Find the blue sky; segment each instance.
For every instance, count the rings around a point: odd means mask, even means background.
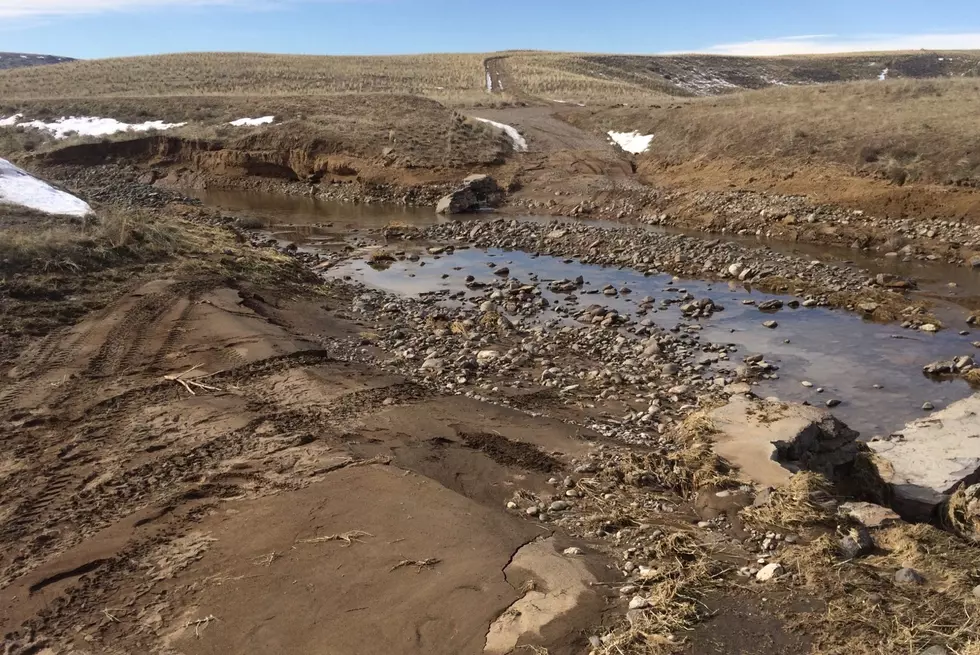
[[[331,54],[386,54],[424,52],[480,52],[521,48],[574,51],[651,53],[670,52],[706,52],[746,54],[772,54],[893,49],[933,49],[980,48],[980,2],[973,0],[823,0],[803,3],[772,0],[495,0],[486,3],[473,0],[0,0],[0,51],[31,52],[87,58],[185,51],[238,51]]]

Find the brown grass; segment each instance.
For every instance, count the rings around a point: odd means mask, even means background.
[[[976,569],[976,549],[960,541],[954,536],[930,526],[901,524],[874,534],[879,551],[872,555],[842,564],[837,557],[835,544],[829,536],[820,538],[804,547],[788,551],[783,559],[784,566],[796,572],[806,592],[827,601],[826,609],[805,615],[799,621],[799,627],[817,638],[815,652],[821,655],[869,655],[918,654],[931,645],[944,645],[953,652],[966,652],[975,647],[980,621],[972,591]],[[900,585],[892,582],[895,571],[906,566],[914,568],[927,579],[924,585]]]
[[[0,276],[14,273],[83,272],[134,261],[149,262],[182,254],[193,248],[204,249],[208,240],[202,235],[195,235],[187,223],[171,219],[164,219],[149,213],[115,211],[105,212],[97,218],[78,221],[48,217],[7,207],[0,206],[0,220],[4,225],[0,233]]]
[[[0,76],[0,97],[7,101],[67,97],[93,97],[226,95],[247,97],[293,95],[318,96],[340,93],[405,93],[441,99],[450,98],[464,99],[485,96],[484,56],[477,54],[446,54],[364,57],[303,56],[241,53],[188,53],[154,56],[80,61],[54,66],[44,66],[5,71]]]
[[[581,126],[596,130],[634,130],[655,135],[647,160],[661,165],[735,160],[741,165],[787,170],[799,163],[832,164],[854,172],[875,174],[896,184],[918,181],[969,184],[980,181],[980,136],[964,119],[980,106],[980,79],[960,79],[879,81],[829,85],[766,89],[717,98],[687,100],[660,108],[636,109],[623,108],[569,118]]]
[[[805,526],[826,525],[834,522],[834,511],[832,486],[823,476],[810,472],[800,472],[793,476],[789,482],[773,491],[767,503],[757,507],[749,507],[743,510],[742,514],[749,522],[767,527],[798,528]]]

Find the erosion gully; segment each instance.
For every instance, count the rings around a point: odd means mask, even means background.
[[[592,265],[519,251],[466,249],[434,257],[422,250],[417,261],[399,260],[383,270],[371,267],[364,258],[353,258],[331,269],[327,275],[348,278],[388,292],[410,296],[468,291],[464,279],[470,275],[487,284],[500,280],[491,264],[509,267],[511,277],[544,281],[584,277],[578,303],[570,308],[565,293],[553,293],[540,286],[551,307],[537,318],[546,323],[572,321],[561,309],[584,308],[596,302],[633,317],[639,300],[650,295],[659,303],[645,317],[667,330],[683,322],[678,303],[663,307],[659,302],[691,293],[695,298],[710,297],[725,310],[700,320],[702,341],[736,345],[729,368],[748,354],[761,354],[780,368],[774,379],[760,380],[755,394],[823,406],[831,398],[843,401],[832,411],[866,438],[889,433],[926,414],[922,407],[928,401],[937,409],[971,394],[971,387],[960,379],[939,381],[921,374],[922,365],[974,351],[975,336],[959,334],[960,325],[932,334],[901,329],[898,325],[870,322],[851,312],[821,308],[784,308],[775,314],[762,313],[755,305],[774,298],[788,301],[792,297],[762,293],[740,283],[675,278],[668,274],[648,276],[634,270]],[[311,250],[335,248],[342,242],[337,236],[345,230],[380,228],[395,222],[422,227],[448,220],[427,209],[385,205],[352,205],[305,198],[236,191],[197,191],[192,193],[207,205],[261,220],[270,235]],[[888,272],[916,278],[925,292],[951,299],[980,296],[980,276],[960,268],[941,264],[872,258],[847,249],[764,241],[748,237],[727,237],[749,247],[765,247],[828,261],[848,262],[873,273]],[[632,294],[609,297],[599,292],[607,285],[630,287]],[[768,329],[761,324],[770,319],[778,321],[778,329]],[[553,220],[549,218],[523,217],[519,220]],[[712,376],[713,362],[704,375]],[[486,220],[478,216],[467,220]]]

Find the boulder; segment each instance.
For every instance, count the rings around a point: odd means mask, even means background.
[[[464,187],[456,190],[445,196],[439,200],[435,211],[440,214],[458,214],[472,212],[479,208],[479,202],[475,194],[469,189]]]
[[[501,201],[504,192],[491,176],[483,174],[475,174],[465,178],[461,186],[449,194],[440,199],[435,210],[440,214],[457,214],[473,212],[486,207],[493,207]]]
[[[980,482],[980,392],[928,416],[909,423],[903,429],[887,438],[875,440],[868,444],[876,456],[871,460],[886,488],[885,496],[896,511],[906,519],[928,521],[958,487]]]
[[[741,470],[744,476],[761,485],[777,486],[787,481],[796,471],[807,470],[822,473],[832,479],[836,478],[841,469],[853,463],[860,449],[857,439],[859,433],[850,429],[827,411],[806,405],[756,400],[736,395],[728,404],[712,411],[708,416],[716,432],[709,436],[714,440],[714,452]]]

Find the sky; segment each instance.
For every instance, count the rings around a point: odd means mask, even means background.
[[[38,53],[90,58],[191,51],[239,51],[317,54],[394,54],[428,52],[485,52],[512,49],[639,53],[695,52],[754,55],[906,49],[980,49],[980,0],[812,0],[808,2],[773,0],[494,0],[485,3],[472,0],[0,0],[0,51]]]

